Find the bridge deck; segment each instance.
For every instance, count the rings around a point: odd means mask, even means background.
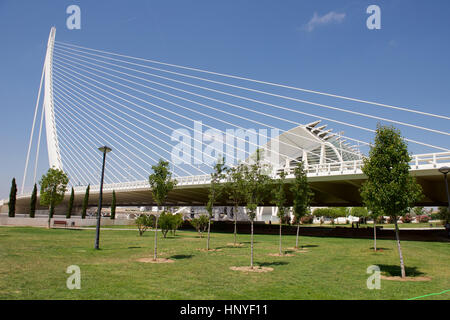
[[[308,180],[315,195],[311,206],[362,206],[362,201],[358,190],[366,179],[365,175],[361,172],[362,161],[351,161],[342,163],[308,166]],[[445,165],[450,166],[450,153],[415,155],[411,164],[411,173],[423,188],[424,198],[416,205],[423,206],[447,206],[447,200],[443,176],[437,169]],[[201,175],[178,178],[178,186],[168,195],[167,205],[176,206],[202,206],[206,204],[208,198],[210,175]],[[150,206],[155,205],[151,193],[150,187],[147,181],[137,181],[117,184],[104,185],[103,200],[104,206],[110,206],[112,198],[112,191],[116,190],[117,206]],[[28,211],[31,194],[27,194],[17,197],[17,205],[18,211]],[[98,206],[99,186],[91,186],[89,202],[89,206]],[[81,207],[86,187],[75,187],[75,208]],[[58,208],[63,212],[71,195],[67,193],[63,202]],[[220,199],[217,205],[231,205],[227,199]],[[291,173],[287,178],[288,183],[294,178]],[[288,194],[288,206],[292,200]],[[273,206],[267,202],[266,206]]]

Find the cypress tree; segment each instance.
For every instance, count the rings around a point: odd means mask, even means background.
[[[36,207],[37,195],[37,186],[35,183],[34,186],[31,198],[30,205],[30,218],[34,218],[35,216]]]
[[[71,218],[72,211],[73,207],[74,197],[74,191],[73,186],[71,190],[71,195],[69,200],[68,209],[66,214],[66,218],[69,219]]]
[[[16,182],[14,177],[12,180],[9,201],[9,217],[15,217],[16,196],[17,194],[17,187]]]
[[[86,217],[86,212],[88,204],[89,196],[90,185],[87,186],[86,191],[83,203],[82,210],[82,219],[85,219]]]
[[[115,190],[113,190],[112,198],[111,209],[111,213],[110,217],[113,221],[115,219],[116,207],[116,197]]]

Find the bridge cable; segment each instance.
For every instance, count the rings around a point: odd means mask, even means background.
[[[125,141],[127,141],[122,137],[117,134],[117,133],[110,129],[106,125],[99,121],[94,118],[91,118],[100,125],[120,138]],[[124,154],[118,148],[118,152],[122,154],[145,172],[148,171],[145,169],[130,158]],[[119,145],[127,151],[131,153],[131,151],[121,143],[116,140],[110,136],[111,140]],[[69,108],[80,116],[86,121],[93,125],[94,125],[90,120],[80,114],[75,110],[68,105]],[[154,162],[158,161],[152,157],[136,147],[131,145],[137,150],[149,158]],[[133,138],[121,130],[116,128],[117,130],[131,139]],[[160,154],[151,149],[149,149],[151,152],[156,154],[163,158],[161,154]],[[137,155],[135,154],[136,157],[143,162],[146,163],[146,161]],[[144,176],[133,168],[132,168],[135,172],[145,178],[147,177]],[[70,97],[66,93],[67,98],[75,102],[75,100]],[[78,109],[85,114],[89,117],[86,111]],[[78,101],[84,100],[78,97],[77,98]],[[118,159],[125,163],[121,158]],[[88,104],[90,107],[94,107],[92,105]],[[103,114],[107,117],[110,116],[106,115],[100,111]],[[90,110],[84,106],[86,110]],[[140,141],[133,140],[138,143]],[[127,128],[129,130],[135,133],[135,132]],[[75,107],[72,103],[71,105]],[[144,139],[146,138],[140,136]],[[116,122],[120,124],[120,122]],[[69,100],[64,99],[67,101]],[[98,110],[97,108],[94,109]],[[142,146],[146,147],[145,145]]]
[[[120,118],[123,120],[129,123],[139,129],[144,131],[155,138],[163,142],[163,143],[167,143],[167,142],[160,139],[159,137],[155,136],[149,132],[139,127],[138,127],[127,120],[123,118]],[[145,117],[146,117],[146,116],[117,102],[97,92],[96,93],[104,98],[109,99],[109,100],[125,107]],[[140,135],[140,137],[160,148],[164,150],[170,154],[170,152],[166,149],[162,148],[162,147],[155,144],[151,141]],[[149,126],[148,124],[134,117],[132,118],[147,126]],[[75,82],[84,87],[88,89],[93,91],[92,89],[88,88],[87,87],[72,79],[71,80],[71,81]],[[151,128],[163,134],[167,135],[167,134],[153,127]],[[144,145],[138,141],[134,139],[138,144],[139,143],[148,149],[148,147]],[[102,101],[103,102],[107,105],[115,109],[116,110],[118,110],[118,109]],[[127,129],[131,131],[137,135],[139,135],[139,134],[132,130],[128,128]],[[203,172],[205,175],[206,173],[199,169],[195,167],[193,167],[197,170]],[[76,77],[71,75],[72,78],[74,77],[82,81],[85,81]],[[142,152],[142,150],[138,149],[135,146],[131,145],[134,147],[138,150]],[[102,90],[108,92],[108,91],[101,88],[98,89]],[[149,120],[156,121],[149,118],[147,117]],[[126,113],[125,114],[131,117],[133,117]],[[154,150],[149,149],[150,151],[154,152]],[[118,111],[124,113],[123,111],[120,110]],[[172,130],[174,128],[168,127]],[[133,139],[132,137],[128,136],[131,139]],[[61,72],[59,69],[57,72]],[[94,97],[98,100],[100,100],[98,98]],[[179,167],[182,171],[183,169]],[[148,156],[148,155],[144,153],[144,154]],[[154,159],[151,160],[155,161]],[[66,78],[65,75],[64,78]]]
[[[272,107],[289,111],[306,115],[337,123],[356,128],[375,133],[375,130],[370,129],[356,125],[336,120],[307,113],[298,110],[294,110],[289,108],[276,105],[258,100],[253,99],[217,90],[196,85],[173,79],[152,74],[150,75],[172,81],[199,88],[206,90],[215,92],[246,100],[261,104],[267,105]],[[447,149],[440,147],[406,138],[405,140],[413,143],[425,146],[430,147],[444,151],[450,151]],[[358,140],[343,136],[343,137],[356,141]],[[115,65],[118,67],[122,67],[123,66]],[[139,72],[138,69],[134,71]],[[128,63],[130,62],[122,61]],[[143,67],[148,67],[147,65]]]
[[[92,142],[92,140],[87,137],[83,132],[89,133],[100,145],[105,143],[104,141],[102,142],[93,135],[92,135],[87,131],[79,131],[81,135],[82,135],[88,140],[85,140],[78,134],[73,126],[69,125],[65,122],[66,126],[72,128],[71,132],[75,134],[80,140],[75,141],[87,141],[91,142],[91,146],[94,147],[89,151],[81,142],[80,144],[87,153],[93,155],[93,158],[98,160],[97,163],[101,168],[101,161],[94,152],[97,148]],[[64,115],[72,121],[68,123],[72,123],[77,124],[78,128],[82,128],[82,126],[78,124],[80,122],[76,120],[78,119],[73,119],[70,115],[63,110],[62,105],[68,106],[61,100],[66,100],[59,91],[57,87],[56,92],[62,96],[60,97],[56,97],[57,100],[61,109],[59,111]],[[125,179],[127,178],[119,171],[113,166],[112,167],[113,170],[120,175]],[[120,165],[113,156],[109,161],[113,162],[120,167]],[[127,163],[120,158],[116,157],[120,160],[125,164]],[[115,176],[116,180],[120,182],[122,181]],[[90,168],[95,172],[98,170]],[[87,142],[86,145],[90,145]],[[121,152],[118,150],[119,154]]]
[[[85,67],[122,80],[156,91],[175,97],[179,99],[197,104],[216,111],[220,112],[248,121],[255,123],[262,124],[260,122],[253,120],[231,113],[198,102],[175,95],[171,94],[167,92],[150,87],[109,73],[91,67],[85,66]],[[243,128],[224,120],[205,114],[193,109],[186,107],[165,99],[152,95],[119,83],[121,85],[154,98],[171,104],[190,111],[201,115],[206,116],[220,122],[237,127],[242,129]],[[349,150],[341,149],[347,153],[353,153],[359,157],[362,155],[356,153]],[[297,136],[314,142],[318,141],[298,135]],[[149,80],[144,78],[138,77],[124,73],[124,74],[143,80]],[[123,73],[119,71],[101,66],[99,66],[119,73]],[[107,80],[113,82],[109,78],[105,78],[97,75],[96,76]],[[280,129],[269,125],[262,123],[265,125],[276,129]],[[170,87],[176,90],[186,91],[172,87]],[[80,69],[82,69],[73,65],[69,64],[71,66]],[[74,63],[84,66],[85,65],[75,62]],[[159,83],[155,82],[159,85],[164,85]],[[289,134],[295,135],[293,132]],[[284,141],[280,143],[286,144]],[[248,109],[253,112],[255,111]],[[94,74],[89,72],[87,73]],[[298,125],[298,123],[294,123]],[[267,136],[264,137],[268,138]]]
[[[30,138],[28,148],[25,166],[21,189],[21,194],[25,193],[24,192],[25,183],[27,172],[29,160],[31,149],[34,132],[35,125],[38,109],[39,107],[39,103],[41,92],[42,87],[45,71],[46,60],[43,65],[43,67],[41,75],[40,85],[39,87],[38,94],[35,106],[35,110],[33,120],[32,129],[30,134]]]
[[[389,122],[395,123],[401,125],[408,126],[419,129],[442,134],[446,135],[450,135],[450,133],[411,124],[390,119],[388,119],[354,111],[344,109],[323,104],[313,102],[306,100],[289,97],[268,92],[222,82],[200,77],[190,75],[186,74],[153,67],[144,65],[136,64],[130,62],[112,58],[103,56],[103,58],[130,64],[136,65],[158,71],[203,81],[226,86],[239,89],[257,93],[271,96],[284,99],[303,103],[325,108],[357,115]],[[99,56],[94,54],[87,52],[82,52],[90,55]],[[75,49],[69,49],[77,51],[79,51]]]
[[[187,118],[188,120],[193,121],[194,120],[187,117],[184,117]],[[351,152],[346,150],[346,149],[345,152]],[[114,90],[117,90],[117,89],[113,88]],[[137,112],[135,110],[132,111]],[[208,125],[204,125],[209,127]],[[85,75],[82,76],[86,77]],[[212,128],[215,129],[215,128],[211,127]],[[87,77],[88,79],[89,77]],[[219,132],[220,130],[218,130]],[[314,142],[316,142],[315,140]],[[239,148],[236,148],[239,149]],[[318,155],[318,154],[315,154]],[[79,78],[77,77],[79,79]],[[107,92],[109,92],[107,91]],[[83,81],[83,80],[82,80]],[[104,85],[104,84],[103,84]],[[102,89],[101,89],[102,90]],[[120,90],[119,90],[120,91]],[[134,96],[133,96],[134,97]],[[145,109],[145,108],[144,108]],[[170,111],[169,112],[170,112]],[[217,129],[216,129],[217,130]],[[242,150],[241,150],[242,151]],[[244,151],[245,152],[245,151]]]
[[[149,95],[155,98],[159,99],[172,104],[199,114],[204,115],[204,114],[199,112],[172,102],[152,95]],[[208,115],[205,115],[216,120],[222,122],[238,127],[237,125],[222,120]],[[217,130],[218,129],[205,124],[206,127]],[[349,150],[346,150],[342,149],[342,151],[348,153],[353,153]],[[281,141],[283,144],[296,147],[295,145],[288,144],[284,142]],[[286,154],[282,154],[275,151],[272,151],[281,155],[287,156]],[[320,157],[320,155],[316,153],[311,152],[312,154],[314,154]],[[316,140],[310,139],[308,139],[314,142],[318,142]],[[137,90],[140,92],[148,95],[147,93]],[[360,154],[359,154],[354,153],[359,157],[360,157]],[[253,144],[256,145],[250,141],[248,142],[252,144]],[[331,159],[330,160],[337,162],[335,160]],[[305,150],[306,152],[310,152],[310,151]],[[250,120],[248,119],[244,118],[248,121]],[[268,138],[267,136],[264,137]]]
[[[100,125],[120,138],[128,143],[125,139],[112,130],[107,126],[94,118],[91,118]],[[141,169],[145,172],[148,171],[138,164],[133,160],[123,153],[118,148],[118,152],[123,155]],[[86,121],[95,126],[90,120],[80,114],[75,110],[68,106],[69,108],[80,116]],[[131,153],[129,149],[119,142],[110,136],[111,139],[127,151]],[[158,162],[153,158],[136,147],[131,145],[136,149],[149,158],[154,162]],[[103,115],[110,118],[123,126],[128,129],[127,127],[100,111]],[[118,131],[132,139],[134,138],[128,136],[126,133],[121,130],[116,128]],[[75,104],[77,102],[66,93],[68,99],[72,100]],[[146,163],[146,161],[137,155],[135,154],[136,157],[143,162]],[[147,177],[144,176],[133,168],[132,168],[135,172],[145,178]],[[77,97],[77,100],[86,103],[83,99]],[[86,111],[78,109],[85,114],[89,117]],[[160,154],[150,149],[153,153],[155,153],[163,158]],[[118,159],[125,163],[121,158]],[[94,108],[92,105],[88,104],[89,106]],[[84,107],[84,109],[89,110],[88,108]],[[67,92],[65,88],[62,89]],[[75,107],[71,102],[70,104]],[[96,107],[95,110],[99,110]],[[94,135],[88,133],[92,136]],[[67,102],[69,101],[65,99]],[[134,133],[134,131],[130,130]],[[106,110],[108,109],[103,108]]]
[[[271,82],[264,81],[243,77],[210,71],[189,67],[174,64],[164,63],[159,61],[134,57],[110,52],[106,51],[89,48],[58,41],[55,41],[55,44],[65,46],[81,48],[81,49],[93,51],[126,58],[158,64],[193,71],[200,72],[225,77],[257,83],[267,85],[304,92],[309,93],[347,100],[387,108],[399,110],[433,117],[450,120],[450,117],[436,114],[429,113],[417,110],[385,104],[354,98],[323,92],[307,89],[290,86]],[[69,49],[76,50],[71,48]]]

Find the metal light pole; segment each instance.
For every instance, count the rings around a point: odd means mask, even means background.
[[[108,146],[104,146],[97,149],[103,153],[103,161],[102,166],[101,181],[100,185],[99,202],[97,215],[96,236],[95,245],[95,249],[99,249],[99,245],[100,227],[101,218],[102,202],[103,185],[104,175],[105,164],[106,154],[107,153],[111,151],[111,148],[107,147]]]
[[[450,167],[445,166],[440,168],[439,167],[439,172],[443,173],[445,182],[447,196],[448,204],[448,210],[450,213],[450,196],[449,192],[447,179],[447,175],[450,171]]]

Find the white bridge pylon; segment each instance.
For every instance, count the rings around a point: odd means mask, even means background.
[[[52,26],[48,42],[45,64],[45,81],[44,100],[44,104],[47,139],[47,145],[49,162],[49,166],[62,170],[63,168],[59,147],[58,138],[56,127],[54,106],[53,87],[53,54],[56,32],[56,28]]]
[[[98,188],[101,162],[97,147],[106,144],[114,150],[108,156],[105,179],[105,190],[148,190],[148,177],[152,166],[161,158],[169,161],[174,176],[179,182],[178,189],[196,185],[207,185],[215,162],[221,156],[225,157],[228,165],[234,165],[240,161],[246,161],[258,148],[263,150],[274,176],[280,169],[290,172],[297,162],[303,161],[309,177],[316,181],[335,182],[350,178],[363,179],[361,171],[362,159],[370,147],[377,123],[392,124],[400,128],[407,142],[417,151],[410,166],[413,172],[430,183],[438,176],[433,173],[439,165],[450,164],[450,151],[447,146],[450,133],[446,131],[450,117],[423,111],[291,86],[162,62],[56,41],[56,30],[53,26],[50,32],[27,154],[21,192],[26,197],[27,175],[39,107],[41,88],[44,93],[34,166],[34,175],[29,185],[35,184],[44,116],[49,166],[64,170],[68,174],[71,184],[79,193],[90,184],[93,192]],[[339,132],[333,132],[320,122],[337,124]],[[417,121],[407,122],[401,114],[415,115]],[[424,126],[424,119],[433,119],[433,128]],[[332,98],[342,102],[331,105]],[[325,102],[311,98],[326,98]],[[426,180],[428,169],[431,179]],[[343,135],[344,127],[349,133]]]

